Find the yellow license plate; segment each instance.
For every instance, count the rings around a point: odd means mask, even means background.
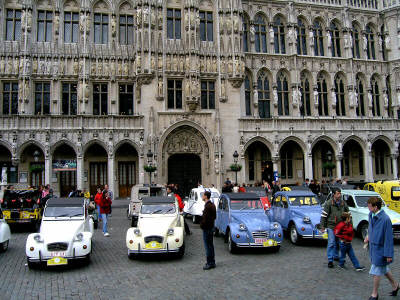
[[[146,244],[146,249],[162,249],[162,244],[159,243],[155,241],[152,241]]]
[[[53,257],[53,258],[47,261],[47,266],[64,265],[65,265],[69,262],[68,261],[66,258],[62,257]]]
[[[323,239],[328,239],[328,233],[324,233],[322,236]]]
[[[277,246],[277,242],[271,239],[268,240],[264,242],[263,243],[263,247],[272,247]]]

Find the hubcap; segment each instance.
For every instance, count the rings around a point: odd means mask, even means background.
[[[297,242],[297,232],[294,226],[293,228],[292,226],[291,231],[291,239],[293,243]]]

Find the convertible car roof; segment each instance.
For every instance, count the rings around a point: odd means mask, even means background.
[[[175,199],[174,197],[162,196],[157,196],[155,197],[146,197],[142,198],[142,204],[160,203],[175,203]]]
[[[259,200],[260,198],[260,196],[255,193],[227,193],[224,195],[226,195],[232,200]]]
[[[51,198],[46,202],[47,207],[70,207],[83,206],[85,199],[83,198]]]
[[[283,193],[290,197],[291,196],[317,196],[314,193],[308,190],[297,190],[293,191],[282,191],[278,193]]]

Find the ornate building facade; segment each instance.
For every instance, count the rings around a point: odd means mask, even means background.
[[[57,194],[66,195],[73,186],[93,191],[97,185],[108,183],[118,196],[128,196],[132,185],[149,181],[144,169],[149,150],[154,154],[152,163],[157,167],[153,180],[158,183],[179,182],[186,190],[200,182],[220,187],[226,177],[235,178],[230,170],[235,150],[239,153],[239,163],[243,166],[238,174],[238,182],[253,182],[272,179],[275,170],[283,183],[300,182],[307,178],[345,177],[352,181],[398,178],[400,79],[400,17],[398,0],[298,0],[294,1],[186,0],[142,0],[100,1],[2,0],[0,10],[0,87],[1,91],[0,142],[0,163],[7,172],[7,181],[21,187],[50,183]]]

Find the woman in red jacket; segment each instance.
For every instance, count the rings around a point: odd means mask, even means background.
[[[102,191],[100,187],[98,187],[97,190],[97,192],[95,196],[94,201],[96,205],[97,208],[99,221],[101,221],[102,218],[100,212],[100,204],[102,197],[103,196]]]
[[[100,213],[102,217],[103,221],[103,230],[104,236],[108,237],[110,234],[108,233],[107,226],[108,215],[110,214],[111,210],[111,206],[112,202],[107,191],[105,189],[102,194],[102,197],[100,203]]]

